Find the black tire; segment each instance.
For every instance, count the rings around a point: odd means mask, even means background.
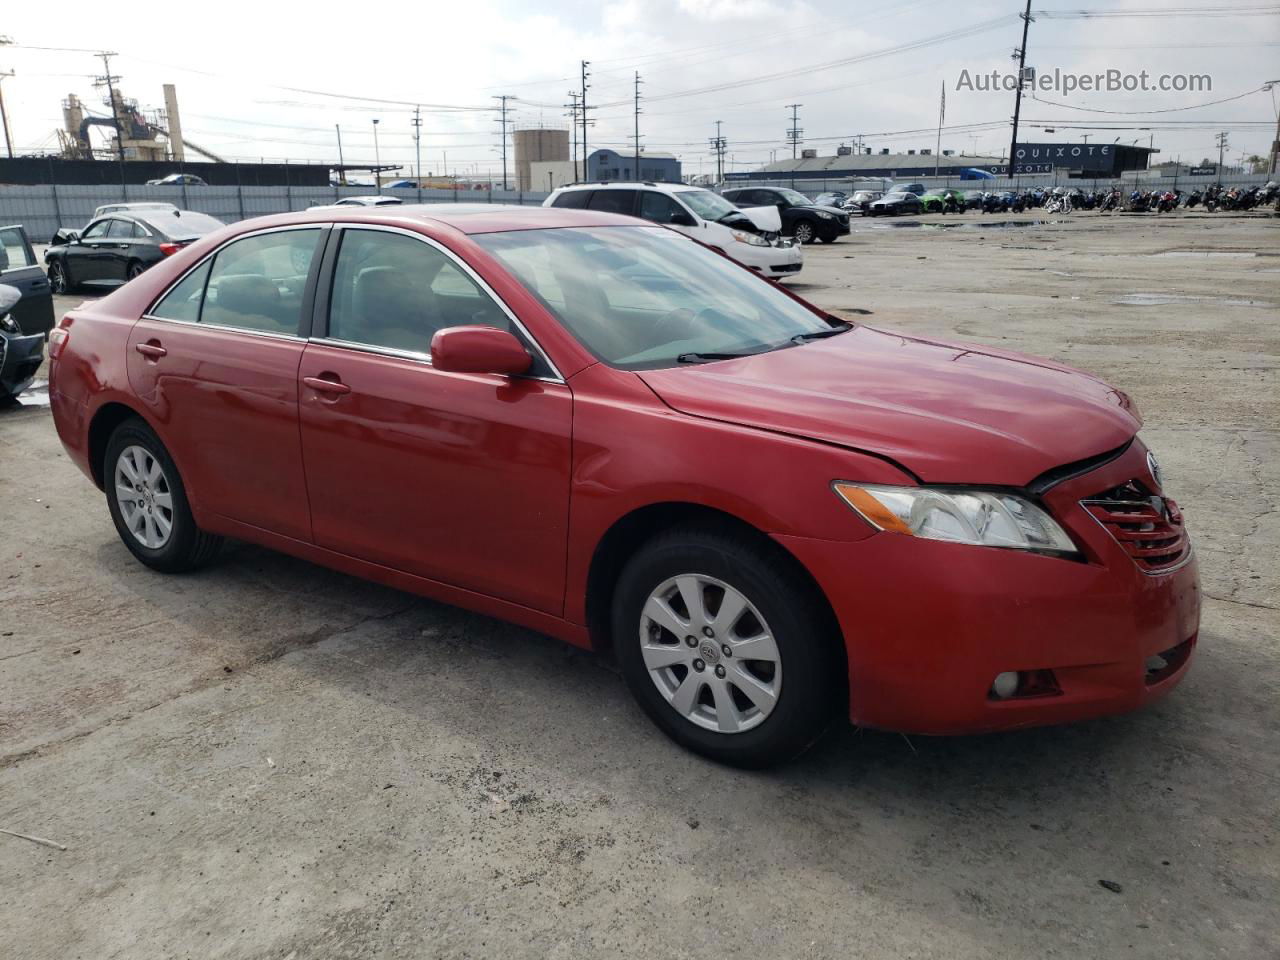
[[[833,243],[837,239],[837,235],[825,235],[818,237],[820,241],[825,244],[829,244]]]
[[[799,220],[793,227],[792,236],[797,243],[804,244],[812,243],[816,235],[816,231],[814,225],[806,220]]]
[[[121,423],[112,434],[107,444],[102,469],[102,475],[110,513],[121,540],[140,562],[156,570],[167,573],[180,573],[195,570],[209,563],[216,556],[223,539],[198,529],[190,509],[181,477],[169,453],[151,428],[141,418],[132,418]],[[129,447],[141,447],[159,463],[172,504],[170,521],[173,526],[166,542],[155,548],[144,545],[129,529],[124,518],[115,481],[116,466],[122,453]]]
[[[655,537],[639,549],[622,570],[614,596],[612,630],[614,648],[628,686],[642,708],[663,732],[686,748],[723,764],[758,769],[785,761],[805,751],[824,733],[844,703],[845,674],[839,636],[823,599],[787,559],[770,546],[733,533],[693,528],[673,530]],[[760,613],[776,643],[782,671],[776,704],[759,724],[739,733],[723,733],[700,726],[677,711],[659,690],[645,663],[640,642],[641,616],[651,593],[670,578],[691,573],[714,578],[740,592]],[[699,696],[711,696],[704,687]]]
[[[144,273],[147,267],[139,261],[134,260],[129,262],[126,268],[126,281],[132,280]]]
[[[53,260],[50,264],[48,270],[48,277],[53,294],[65,295],[73,292],[75,287],[70,274],[64,263],[59,260]]]

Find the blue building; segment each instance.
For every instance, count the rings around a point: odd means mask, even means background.
[[[599,181],[638,180],[643,181],[681,183],[681,163],[673,154],[641,150],[639,160],[639,175],[636,174],[636,159],[634,154],[599,148],[588,156],[588,181]]]

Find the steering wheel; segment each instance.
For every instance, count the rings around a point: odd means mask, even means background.
[[[705,315],[717,316],[720,312],[713,307],[703,307],[696,311],[686,307],[679,307],[670,311],[654,324],[653,329],[654,339],[660,343],[686,339]]]

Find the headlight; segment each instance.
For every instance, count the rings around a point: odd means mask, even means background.
[[[1066,554],[1078,553],[1070,537],[1047,513],[1028,499],[1006,492],[855,484],[837,481],[832,485],[835,492],[861,516],[878,529],[923,538],[975,545]]]
[[[7,332],[15,334],[21,334],[21,329],[10,315],[0,316],[0,328]]]
[[[735,241],[754,246],[759,246],[766,247],[770,245],[768,241],[758,235],[742,231],[735,230],[730,233]]]
[[[822,211],[818,211],[817,216],[823,219],[833,219],[835,215]]]

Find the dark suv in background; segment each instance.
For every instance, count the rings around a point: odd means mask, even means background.
[[[725,189],[721,192],[724,197],[739,207],[776,206],[781,216],[783,235],[791,237],[801,243],[810,243],[817,240],[828,244],[850,232],[848,212],[837,207],[821,206],[797,191],[785,188],[759,187]]]

